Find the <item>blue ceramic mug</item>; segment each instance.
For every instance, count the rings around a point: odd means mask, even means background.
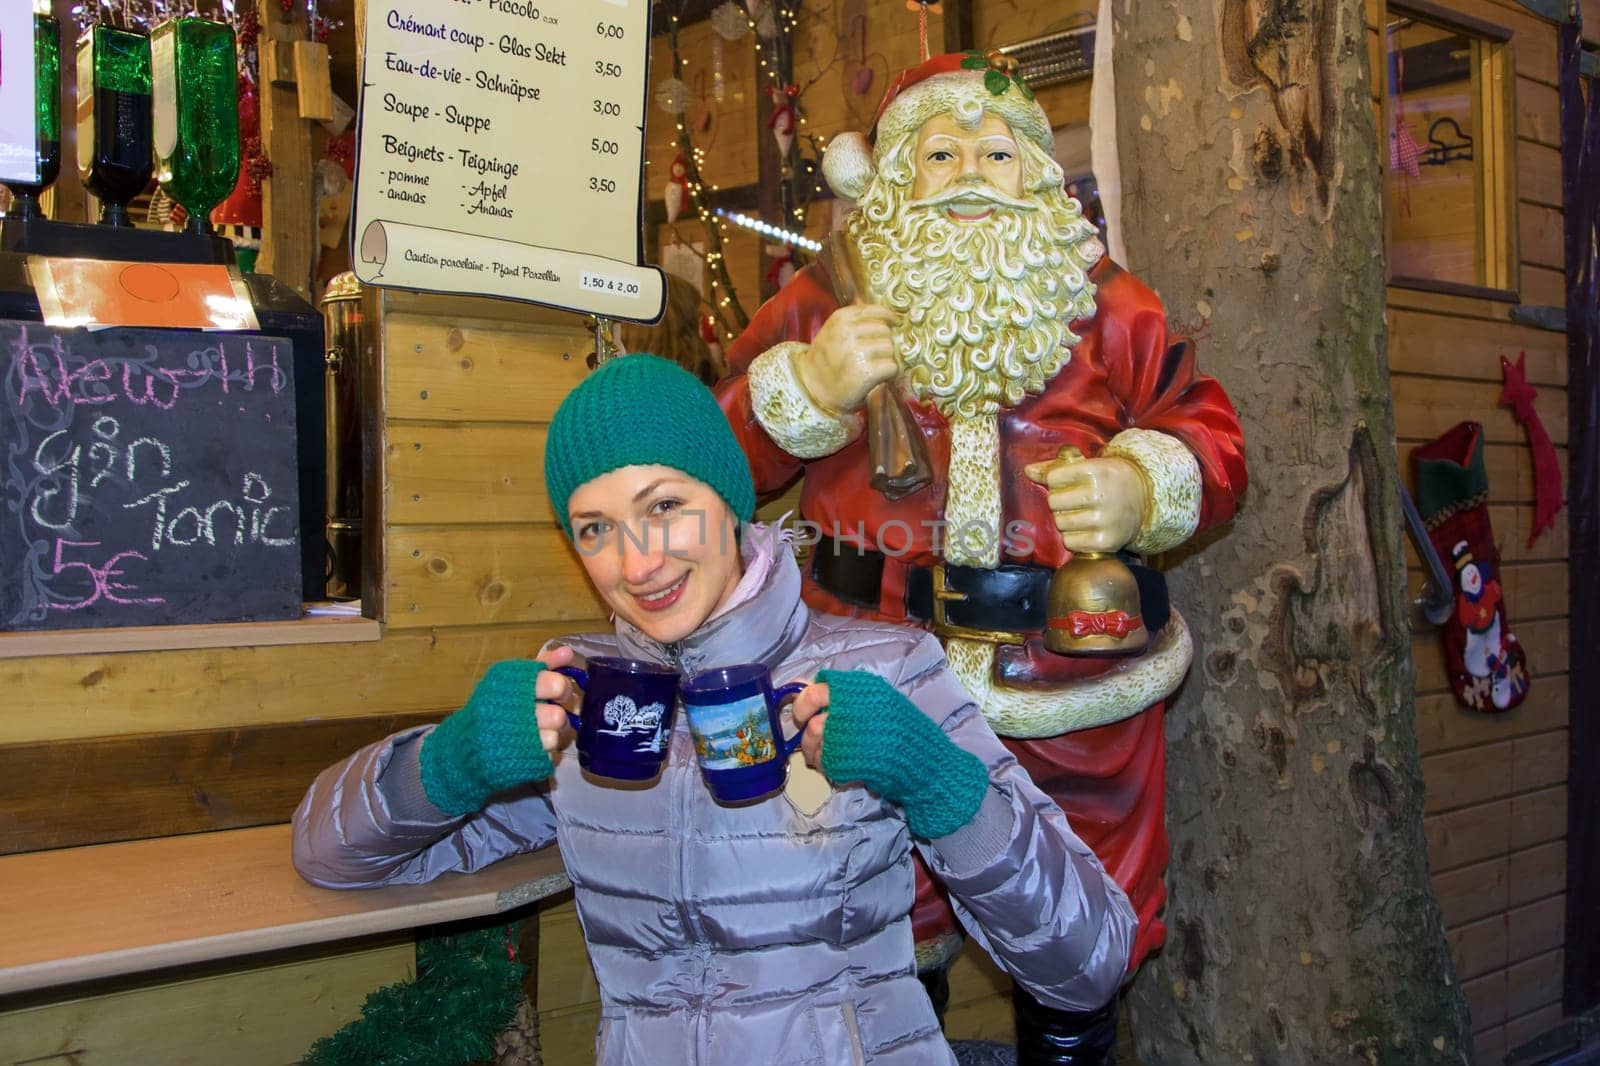
[[[631,781],[651,780],[658,775],[668,752],[680,676],[670,668],[642,661],[597,656],[587,661],[587,668],[561,667],[559,671],[579,684],[583,692],[582,715],[567,714],[576,733],[580,767],[596,775]]]
[[[799,681],[774,689],[768,669],[757,663],[699,672],[683,682],[680,688],[702,774],[713,796],[722,803],[739,803],[763,797],[784,787],[788,760],[801,743],[801,732],[788,739],[783,738],[780,710],[785,700],[799,694],[807,685]]]

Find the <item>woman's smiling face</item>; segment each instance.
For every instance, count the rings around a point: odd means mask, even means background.
[[[732,594],[743,573],[736,523],[725,502],[710,486],[674,468],[660,465],[625,466],[586,482],[573,492],[567,505],[576,548],[593,585],[615,613],[663,645],[680,641],[701,626]]]

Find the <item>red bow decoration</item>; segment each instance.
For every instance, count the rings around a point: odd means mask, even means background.
[[[1078,611],[1070,612],[1065,620],[1054,618],[1050,619],[1049,626],[1053,629],[1068,629],[1072,638],[1079,639],[1093,635],[1107,635],[1122,638],[1142,626],[1141,616],[1131,616],[1120,610],[1097,613]]]
[[[1533,526],[1526,544],[1530,547],[1543,532],[1553,526],[1555,518],[1565,503],[1557,456],[1550,438],[1534,405],[1538,390],[1526,382],[1525,371],[1526,352],[1522,352],[1514,365],[1503,355],[1500,360],[1505,380],[1498,402],[1501,406],[1511,406],[1516,419],[1527,431],[1535,475],[1535,512]]]

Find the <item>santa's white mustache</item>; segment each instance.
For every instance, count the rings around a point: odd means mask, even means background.
[[[1018,211],[1036,211],[1040,205],[1036,200],[1013,198],[986,184],[958,184],[929,197],[907,200],[905,207],[910,208],[935,208],[954,203],[971,204],[981,202]]]

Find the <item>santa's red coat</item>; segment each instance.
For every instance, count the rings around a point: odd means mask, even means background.
[[[1007,554],[1007,561],[1059,566],[1067,557],[1042,488],[1024,476],[1025,464],[1054,458],[1064,445],[1073,445],[1092,458],[1117,434],[1131,428],[1159,431],[1182,440],[1197,458],[1202,477],[1201,529],[1228,520],[1246,486],[1242,434],[1235,411],[1218,382],[1197,373],[1192,342],[1169,335],[1159,298],[1130,274],[1104,259],[1090,274],[1097,287],[1095,316],[1072,327],[1081,338],[1067,366],[1038,395],[1000,413],[1002,518],[1035,532],[1031,552]],[[801,514],[830,533],[888,550],[879,609],[868,612],[838,600],[806,578],[806,600],[819,610],[905,622],[904,591],[907,567],[933,565],[936,527],[943,514],[950,447],[948,423],[932,405],[910,403],[911,413],[925,440],[936,477],[927,487],[895,502],[870,487],[871,461],[864,434],[831,456],[803,462],[778,447],[754,418],[745,371],[756,357],[782,341],[810,341],[838,306],[829,274],[815,263],[803,270],[760,310],[727,353],[733,375],[719,386],[719,398],[749,458],[758,494],[778,494],[802,474]],[[1058,801],[1076,830],[1128,893],[1141,920],[1129,972],[1165,938],[1158,914],[1166,896],[1162,880],[1168,852],[1164,821],[1163,705],[1157,704],[1120,722],[1038,741],[1005,740],[1039,786]],[[1092,675],[1108,668],[1107,660],[1052,655],[1036,638],[1026,647],[1002,645],[995,666],[1009,685],[1038,686]],[[955,925],[940,892],[922,875],[913,917],[919,941]]]

